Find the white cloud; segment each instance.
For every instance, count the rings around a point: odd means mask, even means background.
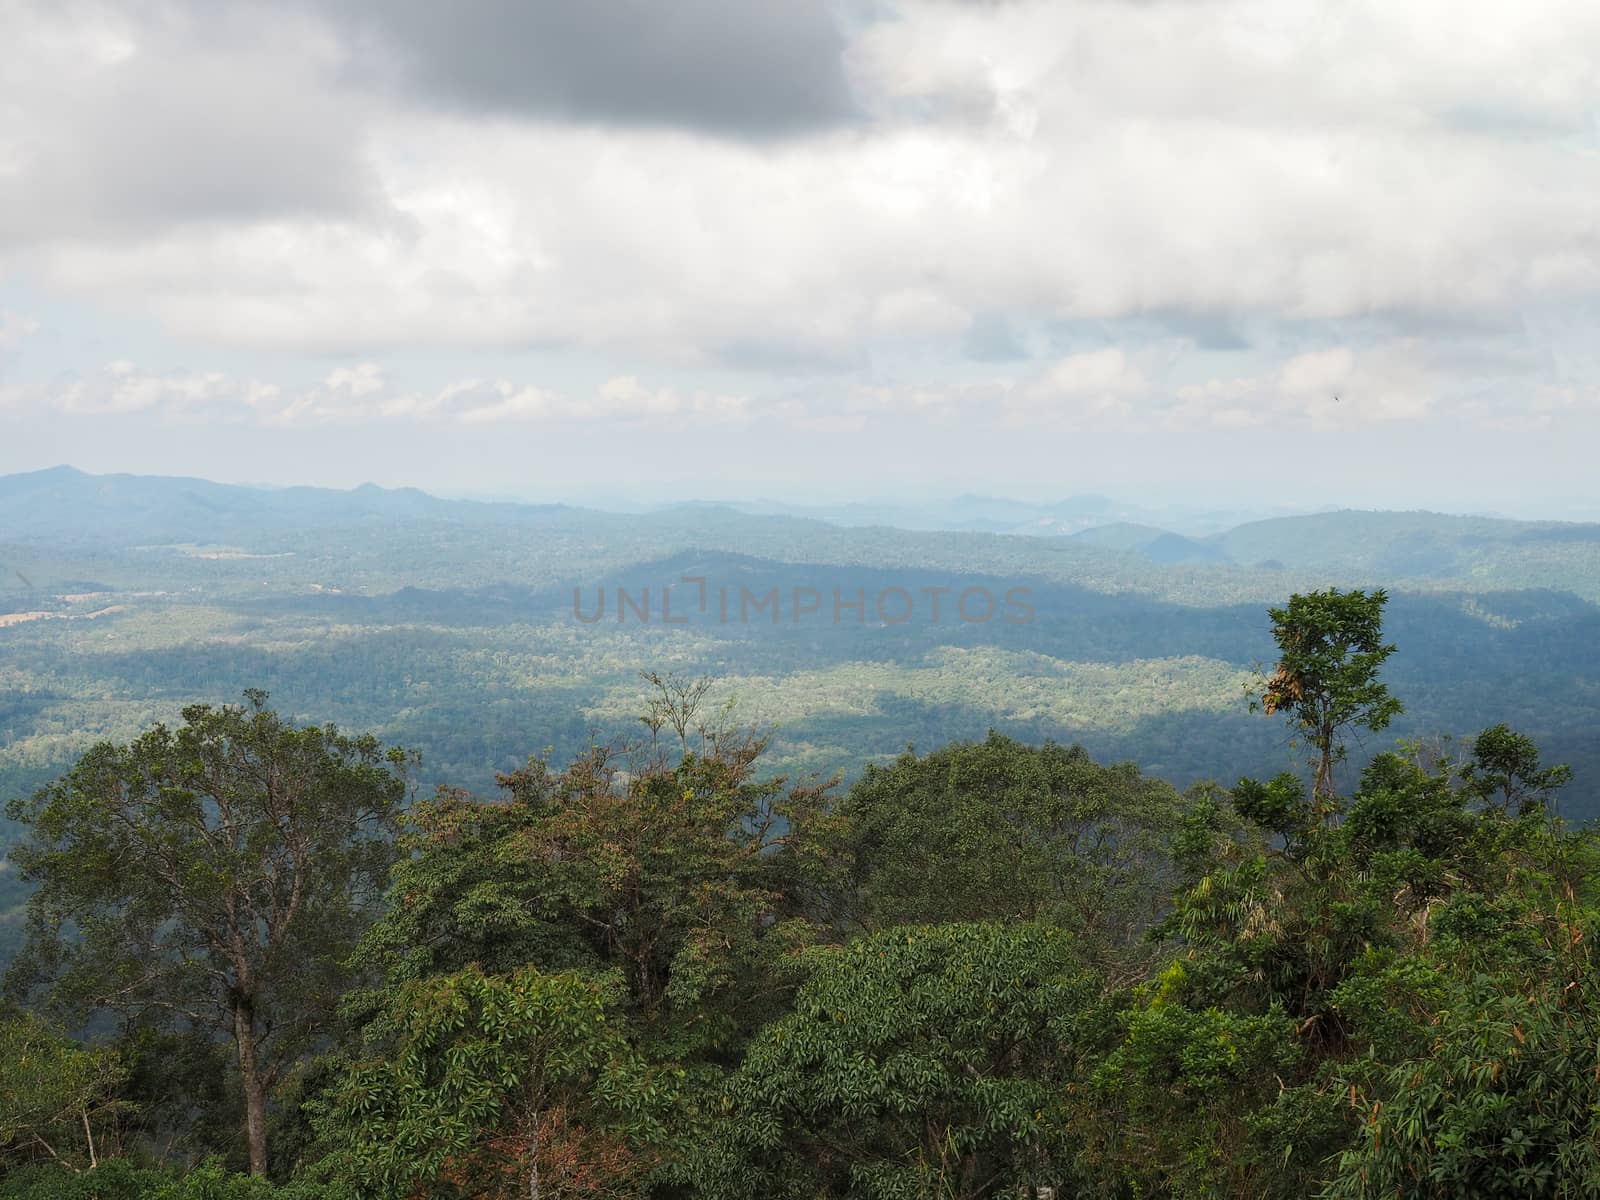
[[[1069,396],[1119,395],[1137,391],[1144,386],[1143,376],[1120,347],[1108,347],[1099,350],[1082,352],[1066,356],[1051,367],[1045,378],[1046,385],[1051,391]]]
[[[1337,345],[1297,354],[1282,362],[1273,373],[1259,377],[1234,377],[1187,384],[1177,389],[1177,405],[1171,412],[1174,426],[1183,428],[1273,426],[1288,428],[1353,428],[1375,423],[1421,420],[1434,410],[1450,382],[1413,338],[1360,347]]]
[[[66,379],[45,389],[50,404],[64,412],[78,414],[120,414],[144,412],[160,409],[170,413],[177,413],[235,397],[235,385],[220,373],[153,373],[142,370],[131,362],[120,360],[111,363],[98,373],[87,377]]]
[[[324,386],[330,393],[347,395],[353,398],[360,398],[382,390],[385,386],[384,373],[377,363],[365,362],[355,366],[336,368],[326,378]]]
[[[1148,374],[1122,346],[1077,352],[1030,372],[936,387],[909,385],[857,389],[848,407],[856,414],[897,419],[928,414],[971,422],[995,418],[1009,425],[1072,432],[1142,433],[1267,427],[1285,430],[1352,428],[1378,423],[1421,420],[1437,408],[1447,380],[1414,338],[1359,347],[1340,345],[1292,355],[1266,374],[1177,383],[1167,378],[1175,369],[1160,355],[1148,355],[1157,371]],[[1567,406],[1567,390],[1544,388],[1501,398],[1494,405],[1459,405],[1457,416],[1488,428],[1510,410],[1540,413]]]
[[[218,372],[154,372],[120,359],[89,375],[9,385],[0,390],[0,406],[78,415],[148,413],[168,420],[242,422],[281,427],[412,422],[477,425],[522,422],[640,426],[696,426],[741,425],[750,419],[751,405],[747,396],[649,388],[633,376],[614,377],[589,393],[566,393],[505,380],[463,379],[432,390],[408,390],[392,386],[380,366],[370,362],[332,369],[318,386],[296,389]]]
[[[852,80],[877,122],[764,146],[677,130],[462,118],[357,88],[341,75],[338,31],[310,15],[234,5],[228,21],[137,22],[117,8],[69,26],[36,6],[23,24],[39,65],[13,76],[0,125],[12,227],[34,232],[12,255],[58,287],[153,313],[179,334],[218,343],[325,352],[402,345],[568,345],[692,366],[752,345],[837,362],[887,347],[956,337],[980,311],[1101,321],[1152,311],[1241,312],[1308,317],[1505,310],[1537,297],[1600,291],[1600,240],[1591,217],[1600,164],[1594,136],[1600,9],[1576,0],[1530,0],[1530,5],[1354,2],[1335,9],[1305,0],[1073,5],[1020,1],[1006,4],[907,3],[900,18],[867,26],[846,53]],[[230,132],[210,151],[191,124]]]

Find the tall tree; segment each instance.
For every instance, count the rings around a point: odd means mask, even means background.
[[[405,795],[403,752],[383,749],[373,737],[345,737],[334,727],[296,727],[268,708],[266,693],[251,690],[243,706],[191,705],[177,731],[160,725],[128,745],[100,744],[59,780],[8,807],[9,815],[30,825],[30,838],[12,851],[12,860],[38,887],[29,904],[29,941],[7,981],[16,992],[48,986],[51,1007],[77,1021],[97,1010],[113,1010],[137,1021],[231,1038],[236,1049],[250,1167],[257,1176],[267,1172],[267,1105],[274,1083],[326,1030],[345,976],[343,966],[382,891],[394,849],[388,833]]]
[[[1529,738],[1500,723],[1480,733],[1473,741],[1472,755],[1462,772],[1469,786],[1488,803],[1492,803],[1510,816],[1542,811],[1553,802],[1555,792],[1572,780],[1572,770],[1566,765],[1542,766],[1537,745]]]
[[[1396,647],[1382,641],[1382,615],[1388,598],[1384,589],[1343,591],[1332,589],[1292,595],[1286,607],[1269,609],[1273,637],[1281,652],[1277,668],[1252,706],[1269,714],[1284,711],[1311,745],[1316,772],[1313,791],[1320,813],[1325,816],[1335,796],[1332,768],[1347,755],[1340,735],[1351,727],[1379,733],[1405,708],[1377,678],[1379,669]]]

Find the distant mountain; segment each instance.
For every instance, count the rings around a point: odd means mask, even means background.
[[[1135,554],[1150,562],[1167,566],[1228,565],[1250,570],[1317,570],[1337,576],[1378,582],[1463,581],[1485,586],[1565,588],[1585,597],[1600,594],[1600,524],[1529,521],[1435,513],[1341,510],[1249,522],[1207,537],[1189,537],[1147,524],[1117,521],[1073,534],[1073,542]]]
[[[774,504],[687,503],[627,514],[566,506],[440,498],[415,488],[246,487],[193,478],[90,474],[61,467],[0,478],[0,545],[46,552],[57,560],[46,574],[58,583],[109,579],[104,553],[141,551],[118,576],[128,587],[151,574],[142,566],[155,546],[213,563],[196,577],[210,586],[261,587],[256,558],[293,555],[285,569],[307,586],[343,584],[379,589],[414,582],[477,587],[507,580],[541,586],[682,550],[707,549],[839,564],[932,565],[964,570],[1026,573],[1118,591],[1136,590],[1191,600],[1252,599],[1318,583],[1455,586],[1473,590],[1542,588],[1600,600],[1600,524],[1534,522],[1422,512],[1337,511],[1254,520],[1204,534],[1195,525],[1225,514],[1175,509],[1163,515],[1092,494],[1044,504],[970,495],[923,505],[864,504],[796,509]],[[12,608],[30,603],[33,556],[0,556],[0,587]]]
[[[1435,513],[1345,510],[1247,523],[1208,540],[1236,564],[1254,565],[1269,561],[1290,567],[1314,567],[1401,579],[1467,579],[1489,577],[1500,583],[1511,582],[1506,570],[1522,572],[1514,586],[1544,586],[1556,582],[1553,578],[1600,550],[1600,524],[1525,521]]]
[[[753,513],[805,516],[848,527],[881,526],[921,531],[982,532],[1027,536],[1075,536],[1090,530],[1123,525],[1151,526],[1152,535],[1169,530],[1195,537],[1213,534],[1246,522],[1278,514],[1260,511],[1202,509],[1179,506],[1156,508],[1132,505],[1099,495],[1077,495],[1059,501],[1031,502],[967,494],[948,500],[917,502],[863,502],[833,505],[801,506],[771,501],[731,502],[740,510]]]
[[[1073,540],[1086,544],[1135,553],[1153,563],[1164,565],[1226,565],[1231,561],[1226,552],[1211,539],[1194,538],[1151,526],[1127,522],[1119,522],[1108,525],[1094,527],[1073,535]]]
[[[1158,538],[1174,536],[1164,529],[1134,522],[1115,522],[1110,524],[1093,526],[1071,535],[1074,540],[1085,544],[1123,551],[1138,551]]]
[[[487,526],[598,510],[500,500],[484,496],[444,498],[415,488],[386,489],[369,483],[353,489],[224,484],[197,478],[85,473],[67,465],[44,470],[0,477],[0,542],[35,545],[88,546],[185,543],[234,543],[319,528],[347,528],[398,520],[424,520]],[[1167,531],[1190,540],[1226,529],[1264,514],[1182,509],[1152,510],[1095,495],[1081,495],[1045,504],[965,494],[954,499],[921,503],[871,502],[810,506],[771,502],[683,502],[630,513],[648,520],[709,522],[720,526],[754,517],[795,519],[845,528],[889,528],[921,532],[974,532],[1042,537],[1075,536],[1090,530],[1139,526],[1151,530],[1139,545]],[[1152,561],[1175,562],[1225,561],[1191,546],[1164,544]],[[1126,550],[1136,547],[1090,535],[1083,544]]]
[[[1141,552],[1154,563],[1168,565],[1228,564],[1230,560],[1226,552],[1208,540],[1199,540],[1172,533],[1163,533],[1141,547]]]
[[[0,539],[21,544],[57,544],[153,542],[221,542],[250,536],[291,523],[344,524],[448,515],[459,502],[441,500],[415,488],[385,489],[368,483],[351,490],[304,487],[266,488],[224,484],[196,478],[145,476],[125,474],[91,475],[66,465],[39,471],[0,477]]]

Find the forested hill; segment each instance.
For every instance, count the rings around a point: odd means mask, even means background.
[[[259,689],[88,751],[51,786],[7,806],[19,828],[11,862],[37,886],[0,1006],[0,1191],[7,1200],[389,1200],[588,1196],[635,1200],[743,1200],[749,1196],[1003,1200],[1020,1195],[1201,1198],[1580,1197],[1600,1187],[1592,1117],[1600,1100],[1600,828],[1574,828],[1555,815],[1574,777],[1521,731],[1495,721],[1458,748],[1417,741],[1350,769],[1354,739],[1387,735],[1410,701],[1386,681],[1398,649],[1383,591],[1319,589],[1266,611],[1272,666],[1249,687],[1257,721],[1297,737],[1299,769],[1184,789],[1073,747],[987,735],[869,765],[849,786],[773,775],[764,733],[715,700],[708,680],[651,672],[635,683],[626,740],[529,758],[486,795],[455,787],[410,797],[408,754],[371,736],[285,720]]]
[[[563,505],[441,499],[414,488],[244,487],[199,479],[87,474],[68,467],[0,477],[0,542],[16,560],[44,551],[119,552],[138,547],[146,556],[204,546],[302,559],[276,567],[291,574],[350,548],[379,584],[398,576],[415,585],[444,582],[439,570],[465,571],[452,583],[503,583],[509,571],[534,566],[580,578],[598,565],[640,559],[686,548],[734,550],[798,561],[890,565],[909,560],[964,569],[1020,569],[1065,582],[1096,583],[1108,591],[1143,590],[1181,600],[1280,594],[1286,568],[1466,590],[1548,587],[1600,600],[1600,524],[1522,521],[1424,512],[1333,511],[1249,521],[1202,535],[1191,527],[1213,524],[1226,514],[1137,510],[1095,498],[1026,506],[973,498],[921,508],[859,506],[809,510],[834,519],[730,504],[671,505],[643,513],[612,513]],[[1185,523],[1181,529],[1121,520],[1120,511]],[[429,541],[446,530],[466,539],[454,548]],[[0,594],[16,599],[19,580],[11,574]],[[1213,571],[1150,571],[1149,566],[1219,568]],[[370,549],[341,543],[373,537]]]
[[[84,1200],[526,1194],[534,1165],[547,1191],[624,1196],[900,1195],[955,1169],[974,1200],[1025,1184],[1099,1195],[1393,1195],[1423,1162],[1443,1194],[1537,1195],[1540,1179],[1600,1179],[1567,1129],[1596,1103],[1589,1010],[1594,834],[1581,826],[1600,811],[1600,546],[1595,527],[1359,511],[1281,517],[1208,531],[1136,511],[1042,536],[852,524],[709,504],[638,513],[440,499],[418,491],[267,489],[58,470],[0,479],[0,796],[11,803],[0,883],[0,960],[31,1012],[0,1011],[0,1189],[21,1200]],[[317,913],[255,959],[202,962],[220,935],[185,888],[240,886],[235,902],[282,914],[252,880],[288,879],[274,792],[263,799],[261,834],[215,861],[216,832],[183,824],[254,794],[204,772],[282,754],[350,807],[301,807],[318,821],[284,845],[308,857]],[[1297,630],[1324,623],[1360,661],[1355,704],[1320,757],[1317,678],[1343,678]],[[87,1048],[65,1040],[62,1026],[123,1031]],[[412,753],[404,800],[383,745]],[[253,1167],[288,1183],[279,1189],[226,1176]],[[96,806],[149,796],[108,824]],[[271,855],[270,870],[240,869],[246,851]],[[374,820],[386,837],[341,833]]]
[[[1293,761],[1287,739],[1248,719],[1241,697],[1251,669],[1270,655],[1263,606],[1326,584],[1390,588],[1390,622],[1406,649],[1388,667],[1411,699],[1396,736],[1466,736],[1494,709],[1580,772],[1565,802],[1576,816],[1594,812],[1585,781],[1600,770],[1592,729],[1600,719],[1596,600],[1600,600],[1600,527],[1405,513],[1336,512],[1265,520],[1210,534],[1133,521],[1049,537],[843,524],[719,505],[681,505],[646,513],[440,499],[416,490],[250,488],[186,479],[91,475],[63,468],[0,478],[0,788],[15,792],[51,775],[100,736],[125,736],[193,699],[229,698],[258,685],[295,716],[369,728],[422,751],[426,778],[481,787],[544,744],[564,753],[626,724],[639,669],[705,672],[777,731],[770,755],[785,768],[848,775],[903,750],[1000,729],[1024,738],[1081,742],[1102,759],[1129,759],[1180,784]],[[1032,620],[966,622],[952,608],[961,590],[977,586],[1000,602],[1011,587],[1028,590]],[[740,616],[738,590],[819,593],[818,613]],[[832,606],[834,595],[895,598],[897,588],[922,604],[903,623]],[[685,575],[735,596],[731,619],[684,611]],[[1130,515],[1158,521],[1181,516],[1079,498],[1055,507],[1079,520]],[[969,499],[925,514],[931,521],[1019,516],[1028,509]],[[618,591],[655,596],[654,620],[618,610]],[[577,620],[574,588],[591,611],[604,588],[606,619]],[[661,621],[662,590],[678,587],[674,624]],[[949,589],[935,621],[930,590]]]

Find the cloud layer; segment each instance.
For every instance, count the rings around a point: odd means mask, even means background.
[[[617,0],[565,5],[488,0],[204,0],[17,0],[1,15],[11,68],[0,77],[0,283],[107,322],[153,324],[161,355],[84,354],[62,372],[73,319],[45,322],[6,294],[0,341],[8,411],[139,412],[280,422],[712,421],[849,434],[888,419],[1042,430],[1328,429],[1447,421],[1479,429],[1540,429],[1592,419],[1600,371],[1587,317],[1600,311],[1600,7],[1574,0],[1385,3],[1381,0],[1007,0],[785,0],[784,4]],[[426,385],[399,360],[422,352],[444,363]],[[53,328],[51,368],[29,369],[41,326]],[[582,362],[583,384],[546,367]],[[521,362],[485,372],[483,357]]]

